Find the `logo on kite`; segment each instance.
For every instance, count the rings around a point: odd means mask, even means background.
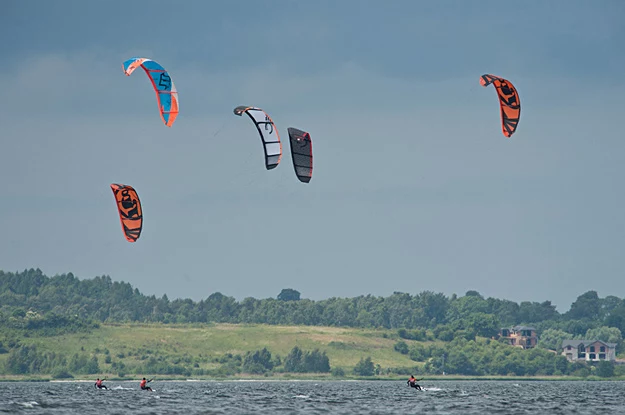
[[[309,133],[305,132],[302,137],[297,137],[297,143],[298,143],[300,147],[304,148],[308,146],[311,141]]]
[[[519,122],[521,109],[519,96],[515,88],[510,81],[490,74],[481,75],[480,84],[485,87],[491,84],[494,86],[498,95],[499,99],[501,115],[502,129],[503,135],[509,138],[516,130]]]
[[[159,86],[161,86],[165,88],[166,89],[171,89],[171,77],[166,73],[164,72],[160,74],[159,79]]]
[[[122,63],[122,68],[125,74],[129,76],[139,67],[143,68],[147,75],[150,79],[156,94],[157,102],[161,117],[166,126],[171,127],[178,116],[179,110],[178,94],[170,75],[161,65],[154,61],[147,58],[134,57]]]
[[[265,115],[265,131],[269,131],[268,134],[272,134],[274,130],[273,128],[273,124],[267,115],[266,117]]]
[[[141,204],[138,195],[132,186],[120,184],[111,184],[111,188],[114,194],[123,231],[128,242],[136,242],[141,233],[143,220]]]

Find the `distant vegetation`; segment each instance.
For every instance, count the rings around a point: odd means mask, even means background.
[[[300,293],[292,288],[283,289],[275,299],[246,298],[240,302],[220,293],[213,293],[203,300],[157,298],[144,295],[127,283],[113,281],[107,275],[81,281],[70,273],[47,278],[39,269],[18,273],[0,272],[0,374],[47,374],[58,378],[107,372],[120,375],[145,373],[184,376],[229,376],[240,373],[271,375],[275,373],[331,373],[335,376],[402,374],[523,375],[598,375],[606,377],[622,374],[621,366],[572,364],[556,353],[563,339],[592,338],[617,343],[617,352],[623,351],[622,332],[625,328],[625,301],[615,296],[600,298],[594,290],[580,295],[567,312],[560,314],[550,302],[517,302],[484,297],[472,290],[461,297],[425,291],[418,294],[396,293],[388,297],[364,296],[314,301],[300,298]],[[209,332],[213,323],[243,324],[252,328],[258,325],[352,328],[359,338],[344,343],[339,335],[310,343],[310,348],[300,347],[297,335],[292,334],[278,345],[268,340],[264,345],[232,339],[226,348],[215,347],[214,339],[208,337],[203,344],[193,345],[180,340],[179,350],[155,350],[146,343],[134,345],[132,340],[117,340],[129,350],[112,353],[106,337],[101,340],[107,347],[90,344],[88,340],[114,329],[136,334],[140,325],[150,324],[152,335],[162,338],[167,325]],[[539,347],[533,350],[523,350],[502,344],[495,339],[500,328],[519,324],[536,326],[540,339]],[[50,343],[70,338],[82,347],[51,348]],[[359,346],[377,338],[377,346],[360,350]]]

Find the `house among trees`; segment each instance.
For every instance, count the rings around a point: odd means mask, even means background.
[[[581,361],[601,361],[605,360],[610,361],[614,361],[616,356],[616,343],[607,343],[600,340],[563,340],[562,345],[562,353],[570,362]]]
[[[538,339],[535,328],[526,326],[518,325],[510,328],[502,328],[499,333],[499,338],[506,340],[509,345],[520,347],[526,349],[533,348],[537,345]]]

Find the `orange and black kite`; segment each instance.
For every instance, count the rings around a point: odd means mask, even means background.
[[[128,242],[136,242],[141,233],[143,220],[141,203],[135,189],[131,186],[119,184],[110,184],[115,197],[124,234]]]
[[[521,109],[519,96],[515,88],[510,81],[490,74],[481,75],[480,81],[481,85],[486,87],[492,83],[496,89],[499,98],[501,113],[503,135],[509,138],[515,132],[519,122]]]

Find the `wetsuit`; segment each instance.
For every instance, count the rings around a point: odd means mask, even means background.
[[[147,382],[145,378],[144,377],[140,384],[141,389],[144,390],[152,391],[152,390],[148,385],[147,387],[148,380]]]
[[[99,389],[109,389],[104,385],[102,384],[103,380],[97,379],[95,383],[95,387]]]
[[[418,381],[414,378],[412,377],[408,380],[407,384],[414,388],[418,390],[422,390],[422,388],[416,382]]]

